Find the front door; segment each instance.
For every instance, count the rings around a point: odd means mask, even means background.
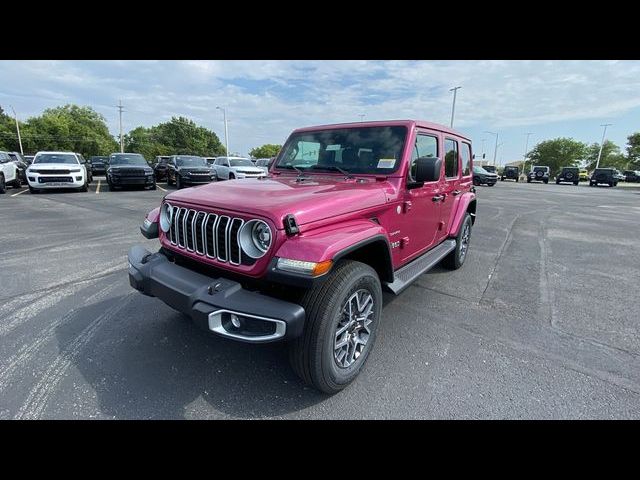
[[[401,261],[405,263],[417,257],[434,246],[440,220],[440,203],[438,199],[440,192],[441,186],[439,181],[425,183],[422,187],[405,190],[405,197],[402,214],[401,229],[398,240],[400,243]],[[439,146],[440,140],[438,135],[434,133],[418,132],[412,153],[411,161],[407,181],[412,182],[415,176],[415,160],[420,157],[437,157],[440,150]]]

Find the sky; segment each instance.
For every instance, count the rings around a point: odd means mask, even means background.
[[[123,125],[124,133],[138,126],[153,126],[180,114],[214,131],[224,144],[223,114],[216,106],[227,108],[230,151],[246,156],[251,148],[267,143],[282,144],[293,129],[305,126],[364,120],[419,119],[450,125],[453,96],[450,88],[459,86],[453,127],[472,138],[476,155],[485,151],[488,159],[493,160],[495,137],[484,131],[499,133],[497,160],[498,165],[521,159],[525,151],[526,133],[531,132],[529,150],[539,141],[564,136],[590,143],[601,142],[604,123],[611,123],[606,136],[624,149],[627,135],[640,130],[640,61],[517,61],[513,60],[491,61],[464,60],[452,61],[269,61],[265,60],[243,61],[0,61],[0,104],[9,114],[13,105],[21,121],[39,114],[45,109],[69,103],[91,106],[105,117],[112,134],[118,134],[118,100],[124,104]]]

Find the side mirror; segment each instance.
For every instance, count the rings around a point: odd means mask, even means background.
[[[415,181],[408,184],[409,188],[418,188],[424,185],[425,182],[431,182],[439,180],[442,167],[442,159],[435,157],[421,157],[416,160],[416,168]]]

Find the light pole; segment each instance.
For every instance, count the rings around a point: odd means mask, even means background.
[[[524,173],[526,160],[528,151],[528,147],[529,137],[534,133],[532,132],[528,132],[523,135],[526,135],[526,139],[525,148],[523,156],[523,172],[521,173]]]
[[[225,137],[225,146],[226,154],[227,158],[229,156],[228,137],[228,130],[226,112],[226,108],[221,107],[217,105],[216,109],[222,110],[223,114],[224,121]]]
[[[19,144],[21,155],[24,155],[21,139],[21,133],[20,135],[19,125],[17,117],[17,114],[14,108],[10,105],[10,107],[14,113],[14,117],[16,125],[17,133]]]
[[[457,92],[457,90],[461,88],[461,86],[457,86],[448,90],[454,92],[453,99],[451,117],[450,127],[453,128],[454,121],[455,107]]]
[[[604,129],[601,143],[598,156],[596,166],[596,170],[599,166],[600,161],[606,134],[607,127],[613,125],[611,124],[604,124],[599,126],[605,127],[604,128]]]
[[[498,140],[499,134],[496,132],[485,131],[484,133],[488,133],[494,135],[495,135],[496,138],[495,141],[494,155],[493,159],[493,165],[495,165],[497,153],[498,145]]]
[[[121,152],[119,153],[124,153],[123,133],[122,126],[122,119],[123,107],[122,102],[120,99],[117,107],[119,111],[119,119],[120,139],[120,148]]]

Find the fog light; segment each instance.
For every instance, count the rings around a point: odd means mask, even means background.
[[[75,179],[76,177],[76,181],[80,181],[82,180],[82,176],[76,176]]]
[[[231,322],[234,327],[238,329],[241,328],[241,322],[238,316],[234,314],[231,314],[230,317]]]

